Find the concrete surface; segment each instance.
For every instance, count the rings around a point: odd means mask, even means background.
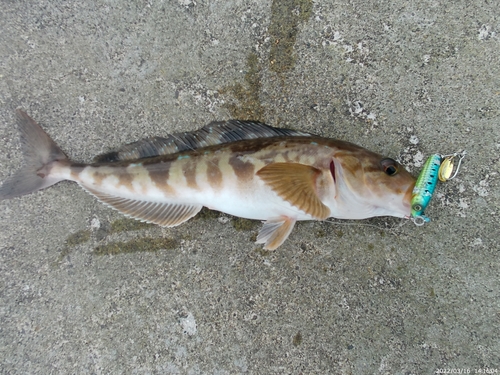
[[[183,0],[157,1],[1,1],[0,15],[0,181],[8,177],[22,162],[13,110],[20,105],[43,126],[73,159],[83,161],[141,137],[197,128],[215,119],[249,118],[348,140],[401,160],[417,175],[427,155],[467,149],[468,155],[457,179],[440,185],[427,213],[433,222],[420,228],[405,220],[389,218],[333,223],[301,223],[280,250],[268,254],[253,243],[259,224],[207,212],[175,230],[135,224],[97,202],[74,184],[63,183],[37,194],[0,203],[0,373],[11,374],[429,374],[444,369],[500,370],[499,190],[500,115],[500,9],[495,1],[395,1],[391,2],[286,0],[270,2]]]

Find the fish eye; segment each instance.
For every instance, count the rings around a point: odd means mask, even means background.
[[[397,164],[395,160],[389,158],[385,158],[380,161],[380,166],[381,164],[382,169],[387,175],[392,176],[396,175],[398,172],[398,168]]]

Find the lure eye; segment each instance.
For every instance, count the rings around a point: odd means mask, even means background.
[[[381,160],[380,164],[382,168],[382,169],[387,175],[392,176],[396,175],[398,172],[398,168],[397,164],[395,160],[388,158],[386,158]]]
[[[412,207],[412,209],[418,212],[422,210],[422,206],[419,204],[414,204]]]

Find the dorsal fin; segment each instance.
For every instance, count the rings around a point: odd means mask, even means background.
[[[149,138],[128,144],[118,150],[97,156],[94,160],[96,162],[111,162],[128,160],[132,160],[170,154],[215,145],[250,139],[286,136],[310,136],[310,134],[289,129],[276,128],[257,122],[233,120],[222,122],[213,122],[196,131],[191,132],[177,133],[170,135],[166,138],[160,137]]]

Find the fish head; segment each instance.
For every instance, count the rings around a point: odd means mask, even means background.
[[[336,152],[332,159],[330,168],[336,185],[336,199],[337,211],[345,213],[339,218],[354,219],[360,219],[378,216],[410,217],[411,211],[411,201],[412,193],[416,180],[401,164],[392,159],[353,145],[349,145],[348,149]]]

